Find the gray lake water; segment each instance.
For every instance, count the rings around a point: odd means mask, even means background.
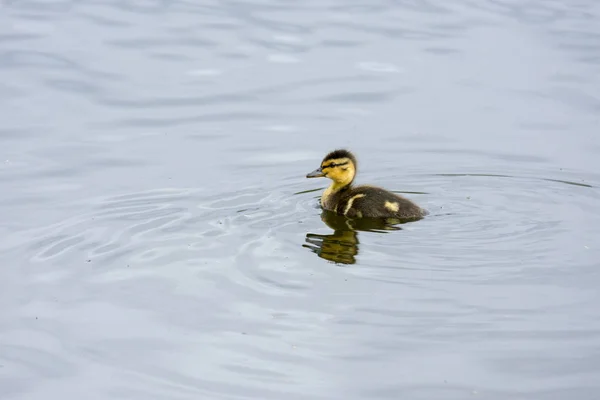
[[[552,399],[600,399],[600,3],[593,0],[460,0],[443,2],[398,0],[80,1],[4,1],[0,7],[0,399],[6,399]],[[377,184],[406,195],[431,213],[394,231],[351,229],[345,222],[325,218],[317,202],[326,181],[305,179],[327,152],[339,147],[351,148],[360,160],[358,182]]]

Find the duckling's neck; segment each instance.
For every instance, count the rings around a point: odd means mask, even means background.
[[[321,204],[324,208],[328,208],[327,203],[338,194],[342,191],[348,189],[351,185],[352,181],[342,183],[333,181],[329,187],[323,192],[321,199]]]

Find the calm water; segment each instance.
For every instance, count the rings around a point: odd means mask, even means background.
[[[0,23],[0,399],[538,399],[600,399],[600,123],[600,3],[593,1],[493,0],[440,2],[388,0],[238,1],[3,1]],[[317,198],[327,182],[304,178],[329,150],[344,146],[356,151],[360,164],[359,179],[403,193],[430,211],[429,217],[391,231],[351,225],[321,214]]]

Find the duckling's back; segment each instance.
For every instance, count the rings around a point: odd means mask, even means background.
[[[417,219],[422,218],[426,212],[410,200],[381,188],[370,186],[357,186],[348,191],[339,201],[336,209],[337,213],[352,218],[359,217],[413,219]]]

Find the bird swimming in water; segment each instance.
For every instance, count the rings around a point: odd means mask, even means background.
[[[323,193],[321,199],[321,206],[325,209],[350,218],[394,218],[402,220],[414,220],[422,218],[427,212],[411,201],[403,197],[381,188],[368,185],[352,186],[357,170],[357,161],[355,157],[349,150],[339,149],[331,152],[324,157],[319,168],[306,175],[307,178],[325,177],[331,179],[332,183]]]

